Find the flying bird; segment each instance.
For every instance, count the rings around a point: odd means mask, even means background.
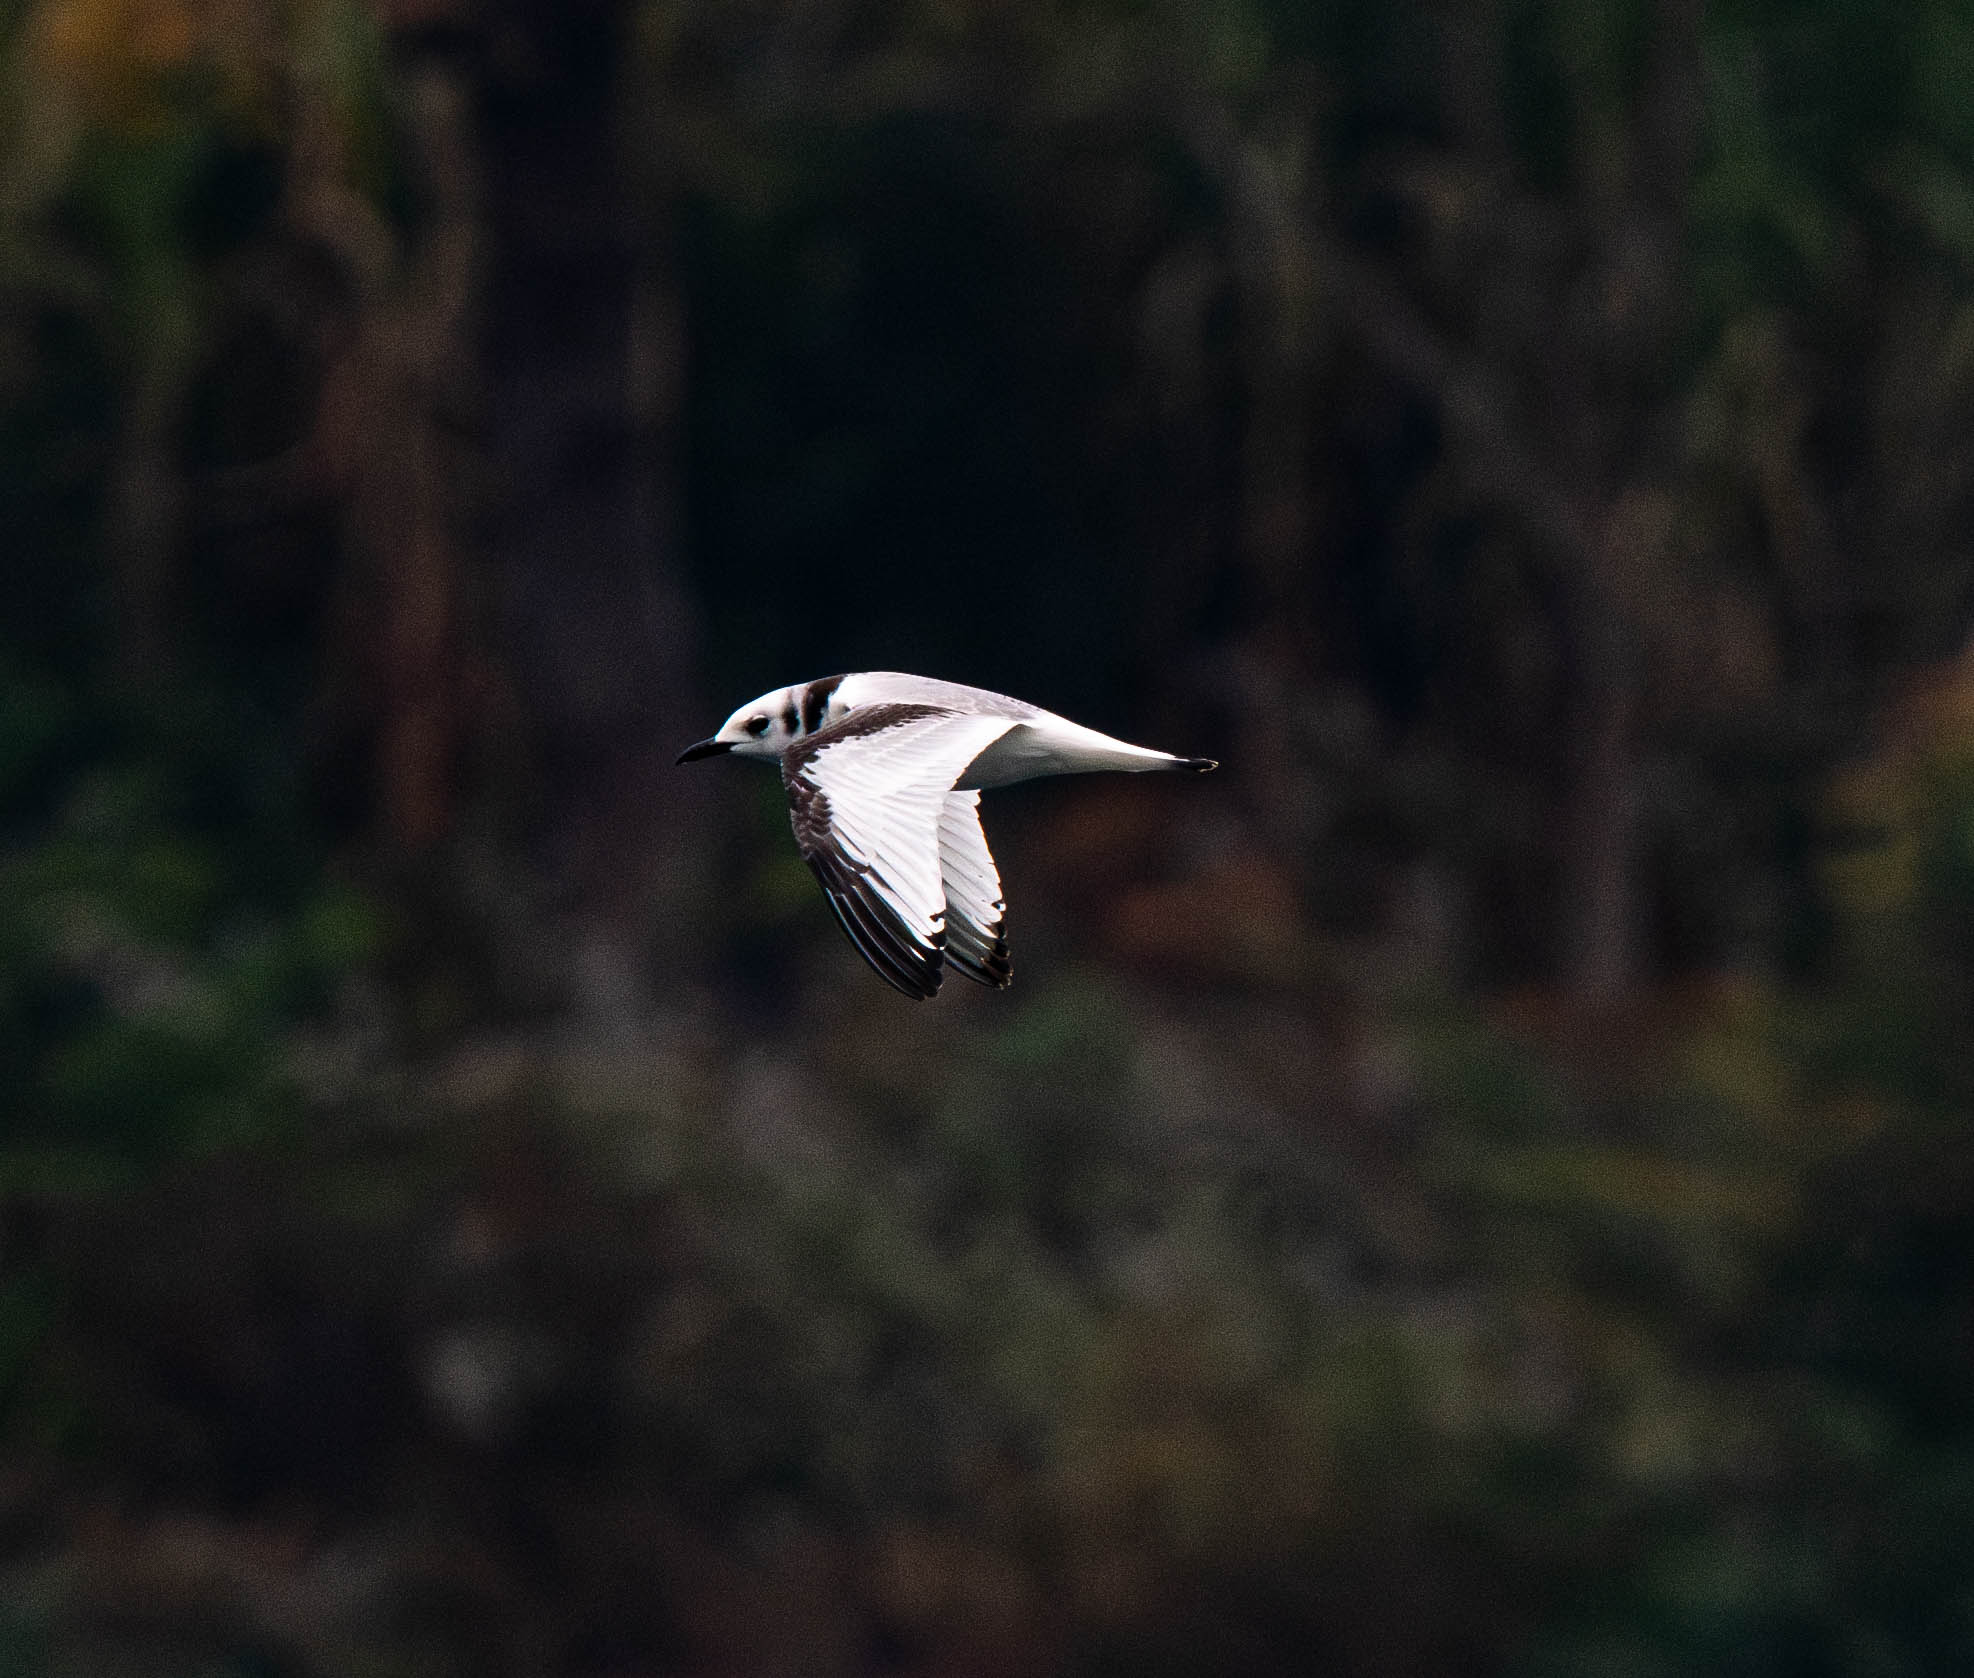
[[[872,968],[895,989],[922,1001],[937,992],[947,963],[978,983],[1001,989],[1011,982],[1001,883],[977,816],[980,790],[1044,776],[1095,771],[1207,771],[1218,766],[1211,759],[1176,756],[1116,740],[1017,699],[961,684],[895,672],[869,672],[829,677],[772,691],[736,710],[715,735],[684,750],[679,764],[724,753],[779,760],[797,846],[820,881],[839,922]]]

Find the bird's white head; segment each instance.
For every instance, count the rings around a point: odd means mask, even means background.
[[[778,758],[792,743],[843,717],[854,706],[841,690],[849,679],[833,676],[772,691],[735,710],[714,736],[688,748],[678,759],[681,763],[722,753],[770,759]]]
[[[686,749],[679,761],[684,762],[725,752],[744,757],[775,758],[801,733],[800,716],[795,689],[784,688],[769,692],[735,710],[713,736]]]

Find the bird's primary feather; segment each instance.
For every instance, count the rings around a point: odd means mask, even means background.
[[[879,703],[861,708],[783,752],[782,767],[796,840],[857,946],[883,977],[910,996],[929,997],[939,988],[948,936],[948,896],[942,869],[944,807],[955,781],[975,757],[1010,726],[1008,719],[947,711],[927,705]],[[991,958],[992,941],[968,918],[967,948],[983,942]],[[984,854],[984,839],[973,847]]]

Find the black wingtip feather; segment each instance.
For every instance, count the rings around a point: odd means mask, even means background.
[[[928,983],[917,969],[901,963],[885,943],[877,929],[868,922],[861,905],[851,898],[829,889],[825,895],[832,911],[857,951],[878,976],[900,993],[916,1001],[928,1000],[938,989],[938,975],[934,975]]]
[[[1004,937],[1005,921],[998,921],[986,929],[977,928],[961,919],[953,923],[946,947],[947,962],[974,982],[996,989],[1007,989],[1013,978],[1008,945]]]
[[[938,992],[943,980],[942,962],[945,929],[936,930],[930,951],[925,949],[863,887],[859,878],[827,865],[820,855],[810,861],[833,911],[857,950],[880,977],[913,1000],[927,1000]]]

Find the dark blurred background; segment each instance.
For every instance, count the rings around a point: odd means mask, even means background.
[[[1974,5],[1927,0],[6,0],[0,55],[0,1674],[177,1677],[1448,1674],[1881,1678],[1974,1671],[1974,510]],[[1009,888],[1017,986],[908,1005],[859,964],[794,851],[772,773],[671,758],[759,690],[873,666],[992,685],[1152,745],[1224,759],[1215,778],[1059,780],[994,795],[986,819]]]

